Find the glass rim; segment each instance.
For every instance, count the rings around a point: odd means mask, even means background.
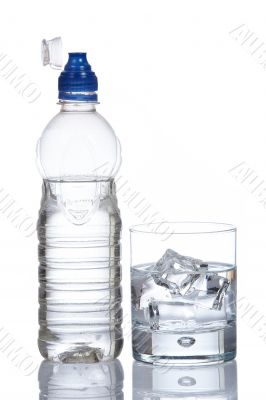
[[[138,224],[134,225],[129,228],[130,233],[156,234],[159,235],[165,234],[165,231],[155,230],[156,226],[158,227],[163,226],[164,229],[167,224],[169,228],[176,226],[185,227],[194,226],[194,229],[187,230],[185,229],[175,230],[171,231],[171,234],[176,235],[182,235],[189,234],[187,235],[208,234],[214,234],[234,232],[236,233],[237,229],[235,225],[228,223],[208,221],[161,221],[157,222],[147,223]],[[195,229],[196,226],[199,229]]]

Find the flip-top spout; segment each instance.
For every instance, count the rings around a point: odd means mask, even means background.
[[[49,65],[54,69],[62,69],[63,65],[63,46],[61,37],[57,37],[50,40],[43,39],[42,43],[41,54],[42,58],[42,62],[44,66]]]

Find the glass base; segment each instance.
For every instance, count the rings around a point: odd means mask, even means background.
[[[197,357],[184,357],[184,358],[173,356],[174,357],[164,356],[159,356],[142,354],[133,352],[133,356],[135,360],[156,365],[160,365],[164,366],[171,365],[177,366],[190,365],[199,365],[203,364],[206,365],[217,364],[232,360],[236,357],[236,352],[224,353],[223,355],[211,356],[205,357],[207,356]]]
[[[171,364],[180,365],[206,364],[217,363],[231,360],[235,358],[236,354],[236,331],[235,326],[230,325],[222,329],[210,331],[196,332],[167,332],[138,329],[134,328],[133,335],[133,355],[136,360],[154,364],[167,365]]]

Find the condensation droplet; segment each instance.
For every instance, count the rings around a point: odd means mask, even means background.
[[[177,343],[181,346],[185,347],[189,347],[193,345],[194,345],[195,341],[196,341],[195,338],[191,337],[182,337],[178,339]]]

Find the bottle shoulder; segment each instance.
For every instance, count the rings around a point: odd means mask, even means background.
[[[43,136],[51,131],[55,134],[63,129],[64,129],[65,133],[67,131],[75,130],[75,132],[80,131],[89,133],[96,129],[97,131],[108,132],[111,134],[114,134],[114,130],[110,124],[101,114],[96,111],[91,112],[60,112],[55,115],[48,123],[45,127],[42,134]]]
[[[116,173],[121,163],[120,144],[113,129],[103,116],[96,111],[90,112],[63,112],[61,111],[52,118],[43,131],[37,147],[37,159],[38,159],[42,176],[47,177],[77,176],[90,176],[94,175],[106,177],[113,177]]]

